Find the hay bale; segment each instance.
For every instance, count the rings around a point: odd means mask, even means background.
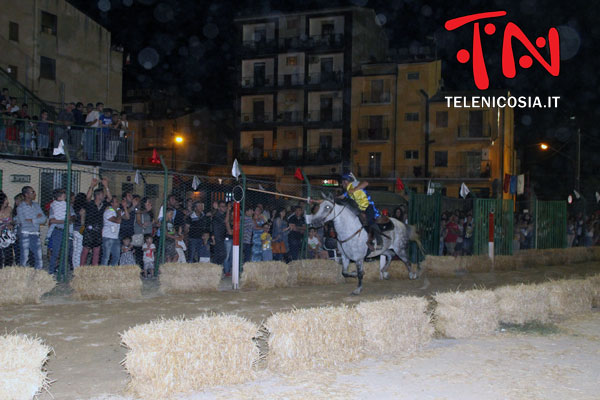
[[[518,257],[517,255],[510,256],[506,255],[499,255],[494,257],[493,266],[494,270],[499,271],[509,271],[516,270],[520,267]]]
[[[13,266],[0,269],[0,305],[7,304],[23,304],[40,303],[41,296],[50,291],[56,286],[56,282],[53,276],[42,270],[37,270],[27,267]]]
[[[554,316],[563,317],[568,317],[577,314],[588,312],[592,309],[593,291],[592,285],[589,280],[577,279],[571,280],[561,280],[549,282],[543,284],[546,288],[548,295],[550,313]]]
[[[141,297],[142,283],[140,277],[141,270],[139,266],[135,265],[129,266],[82,266],[75,269],[71,285],[75,292],[74,296],[79,299],[86,300],[97,300],[121,298],[137,298]]]
[[[359,303],[356,308],[361,320],[365,337],[364,344],[364,352],[370,356],[381,356],[390,354],[405,355],[417,351],[430,342],[434,331],[431,321],[431,315],[428,311],[428,301],[422,297],[398,297],[393,299]]]
[[[464,271],[465,267],[462,263],[461,257],[445,256],[427,256],[422,264],[423,268],[426,268],[427,275],[431,277],[454,277],[458,273]]]
[[[471,290],[466,292],[444,293],[439,293],[434,295],[434,299],[437,303],[434,314],[434,321],[436,329],[444,336],[452,338],[465,338],[478,335],[487,335],[492,333],[497,329],[499,324],[498,315],[498,306],[494,292],[490,290]]]
[[[130,389],[141,398],[148,399],[167,399],[179,394],[197,391],[207,387],[228,384],[240,384],[255,378],[254,364],[259,360],[259,350],[253,341],[258,332],[258,326],[241,317],[232,315],[219,315],[217,316],[202,316],[189,320],[180,319],[158,320],[131,328],[121,335],[122,344],[129,348],[123,363],[131,378]]]
[[[244,263],[243,268],[243,272],[241,282],[241,287],[245,289],[266,289],[275,288],[288,287],[296,280],[292,277],[290,277],[290,272],[293,276],[295,269],[290,270],[289,265],[280,261],[270,261],[268,262],[252,262]]]
[[[560,249],[561,253],[565,254],[565,258],[564,263],[569,264],[589,262],[594,260],[595,256],[593,248],[589,247],[571,247],[573,248]]]
[[[591,248],[591,256],[592,260],[590,261],[600,261],[600,246],[594,246],[592,247]]]
[[[549,293],[547,285],[528,284],[530,285],[521,284],[501,287],[494,289],[497,298],[500,322],[514,324],[523,324],[529,322],[538,321],[545,323],[549,321],[550,317]]]
[[[52,349],[43,343],[41,339],[37,338],[32,338],[25,335],[18,335],[12,334],[8,335],[0,336],[0,399],[7,400],[30,400],[43,389],[47,389],[49,385],[47,374],[43,367],[47,360],[49,354]]]
[[[265,326],[269,333],[268,343],[267,364],[269,369],[276,372],[293,373],[300,370],[308,370],[316,368],[327,368],[337,366],[344,363],[360,360],[363,356],[363,344],[362,323],[357,311],[345,306],[292,310],[294,311],[274,314],[266,321]]]
[[[492,269],[492,260],[488,256],[480,255],[475,255],[473,256],[466,256],[456,257],[460,260],[459,267],[465,270],[470,273],[486,272],[490,272]]]
[[[363,279],[366,282],[373,282],[380,281],[380,277],[379,268],[380,268],[379,259],[368,262],[364,262],[363,265],[364,274]],[[387,271],[389,275],[388,279],[395,280],[408,279],[408,272],[403,262],[399,260],[393,260],[390,265]],[[351,263],[348,268],[351,273],[356,272],[356,267],[355,263]],[[356,282],[356,278],[347,278],[345,282]],[[418,267],[414,263],[413,268]]]
[[[589,282],[592,296],[592,306],[596,308],[600,308],[600,274],[590,277],[587,278],[588,282]]]
[[[301,260],[293,261],[290,265],[297,275],[297,285],[333,285],[343,283],[345,282],[341,274],[342,266],[333,260],[312,259],[310,260]]]
[[[162,265],[160,269],[160,290],[162,294],[175,293],[198,293],[208,291],[217,291],[221,280],[223,267],[219,265],[210,263],[168,263]]]

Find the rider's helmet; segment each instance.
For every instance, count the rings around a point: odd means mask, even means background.
[[[382,215],[387,217],[388,215],[389,217],[389,211],[387,209],[383,209],[382,211]]]

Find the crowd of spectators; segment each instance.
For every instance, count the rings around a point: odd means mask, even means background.
[[[50,121],[48,110],[42,110],[40,115],[30,115],[28,104],[24,103],[19,106],[15,97],[9,96],[8,89],[4,88],[0,97],[0,153],[45,157],[53,156],[52,149],[58,147],[61,140],[67,147],[73,159],[88,161],[98,161],[127,162],[131,145],[129,141],[129,124],[126,113],[104,108],[104,103],[88,103],[86,107],[80,102],[67,104],[57,116],[55,121]]]

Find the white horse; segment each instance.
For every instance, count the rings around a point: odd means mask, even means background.
[[[357,295],[362,292],[362,279],[364,275],[363,263],[368,251],[367,241],[369,236],[358,216],[359,210],[351,200],[345,200],[336,202],[333,196],[328,196],[322,193],[324,200],[314,200],[320,204],[315,214],[306,216],[307,223],[318,226],[333,220],[338,240],[338,247],[341,253],[343,269],[342,273],[344,277],[358,277],[358,287],[351,293]],[[408,246],[411,240],[415,240],[422,250],[418,237],[412,228],[407,226],[397,219],[389,218],[394,226],[393,230],[382,233],[383,245],[381,249],[369,254],[369,258],[380,256],[380,279],[387,279],[389,275],[387,271],[395,253],[404,263],[408,270],[410,279],[415,279],[419,277],[420,263],[417,271],[413,271],[408,255]],[[356,273],[348,274],[348,266],[351,261],[355,261],[357,268]]]

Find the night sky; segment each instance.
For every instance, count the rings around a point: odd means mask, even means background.
[[[334,0],[320,1],[217,0],[213,1],[191,0],[70,0],[77,6],[112,32],[113,44],[122,46],[131,59],[124,72],[124,88],[158,88],[184,97],[190,107],[208,107],[214,109],[232,109],[235,101],[235,78],[237,37],[233,22],[234,17],[354,5],[372,8],[383,23],[393,48],[414,48],[420,46],[432,46],[434,36],[438,55],[443,61],[443,76],[446,90],[475,90],[470,64],[458,64],[455,53],[461,48],[470,48],[472,25],[447,33],[442,26],[446,20],[478,12],[505,10],[509,15],[495,22],[500,33],[506,21],[511,21],[518,25],[528,37],[547,36],[549,27],[558,27],[561,38],[561,69],[559,77],[551,77],[535,60],[533,68],[523,71],[518,68],[515,79],[505,79],[501,73],[501,33],[484,39],[483,43],[491,88],[509,88],[514,95],[539,96],[561,96],[558,110],[516,110],[515,116],[517,143],[524,173],[530,171],[537,193],[544,197],[564,196],[573,186],[573,165],[567,157],[539,152],[535,145],[544,139],[569,156],[575,157],[575,133],[578,128],[582,131],[582,190],[591,199],[595,191],[600,190],[600,179],[596,178],[600,163],[600,130],[596,121],[600,120],[600,56],[596,53],[600,39],[600,9],[594,2],[579,0],[572,1],[510,0],[480,1],[355,0],[349,1]],[[557,190],[556,181],[563,182]]]

